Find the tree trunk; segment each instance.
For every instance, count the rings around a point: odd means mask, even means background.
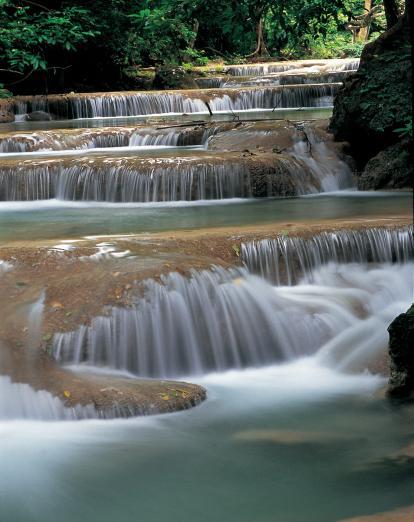
[[[268,51],[264,40],[263,27],[263,20],[262,16],[259,20],[256,31],[257,37],[257,43],[255,51],[247,56],[248,57],[268,57],[270,56]]]
[[[397,23],[399,16],[397,1],[395,0],[383,0],[384,7],[386,19],[387,21],[387,29],[389,29],[395,25]]]
[[[192,31],[194,34],[194,35],[191,39],[188,44],[189,49],[193,49],[196,41],[199,29],[199,24],[200,26],[198,19],[195,19],[194,23],[193,24]]]
[[[363,24],[358,32],[356,37],[357,41],[364,42],[368,41],[369,32],[371,23],[371,19],[367,17],[363,19]],[[364,0],[364,15],[368,15],[368,13],[370,13],[372,6],[372,0]]]

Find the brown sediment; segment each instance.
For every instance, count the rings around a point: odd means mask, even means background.
[[[92,405],[99,415],[106,418],[121,417],[165,413],[187,409],[197,405],[206,398],[206,392],[204,388],[198,385],[186,382],[154,379],[131,378],[109,374],[74,372],[60,368],[44,353],[38,354],[35,360],[22,352],[18,354],[8,352],[2,347],[2,373],[10,376],[13,382],[21,382],[26,383],[36,390],[46,390],[63,401],[67,407]]]
[[[193,137],[201,142],[201,138],[204,131],[212,127],[218,128],[222,131],[234,128],[234,124],[230,123],[213,123],[205,121],[201,121],[193,124],[189,123],[180,125],[168,125],[160,123],[157,125],[140,124],[105,127],[85,128],[75,128],[27,131],[18,131],[0,132],[0,145],[2,141],[11,140],[16,144],[20,143],[26,145],[26,152],[54,150],[60,150],[64,156],[64,150],[71,149],[79,149],[86,146],[92,141],[104,137],[124,138],[127,146],[130,137],[135,133],[140,134],[151,134],[155,136],[163,131],[167,132],[175,129],[181,133],[184,137]]]
[[[155,134],[159,131],[177,130],[181,133],[200,137],[204,130],[214,129],[214,135],[210,138],[208,149],[212,151],[242,151],[246,149],[263,149],[272,150],[277,144],[277,150],[273,151],[279,153],[292,147],[296,139],[304,138],[298,130],[297,124],[287,120],[270,121],[236,122],[210,122],[204,121],[193,124],[172,125],[162,124],[149,126],[145,124],[140,125],[71,129],[62,129],[10,132],[0,133],[0,141],[9,139],[19,143],[27,142],[28,152],[46,148],[50,150],[62,150],[62,155],[58,158],[47,158],[59,160],[65,157],[65,149],[75,148],[87,143],[92,140],[104,136],[117,136],[122,135],[128,138],[134,133],[142,133]],[[324,119],[317,122],[312,122],[312,126],[317,132],[319,140],[334,142],[332,136],[327,132],[328,120]],[[0,164],[8,165],[12,158],[2,157]],[[185,151],[184,155],[191,155],[190,151]],[[26,161],[32,163],[33,158]],[[173,157],[177,156],[176,150]],[[237,133],[231,132],[237,129]],[[19,163],[23,160],[19,158]]]
[[[94,316],[105,314],[111,306],[131,306],[143,290],[142,281],[151,278],[158,279],[164,274],[175,272],[187,275],[193,270],[209,269],[213,264],[227,267],[241,264],[238,255],[241,242],[275,237],[279,234],[307,237],[326,231],[380,227],[398,227],[411,224],[411,216],[402,214],[398,216],[361,218],[292,223],[286,222],[195,230],[185,230],[126,236],[111,237],[111,244],[119,251],[129,250],[129,256],[121,259],[108,257],[93,261],[87,258],[97,252],[97,243],[105,238],[84,240],[74,244],[74,250],[56,252],[56,241],[41,241],[9,242],[0,248],[0,259],[13,263],[13,268],[3,273],[0,306],[0,337],[5,341],[0,352],[2,373],[10,375],[15,382],[28,382],[36,389],[45,389],[62,398],[69,404],[94,404],[98,410],[109,410],[120,403],[125,414],[150,413],[176,410],[195,404],[204,398],[204,390],[197,386],[156,381],[138,381],[109,376],[78,375],[57,367],[49,354],[53,333],[74,330],[80,325],[88,325]],[[43,290],[45,294],[40,346],[30,348],[27,326],[27,308],[38,299]],[[172,396],[171,388],[178,394]]]
[[[395,509],[395,510],[368,515],[358,516],[350,518],[338,520],[337,522],[412,522],[414,519],[414,505],[410,506]]]
[[[92,317],[101,313],[104,307],[118,305],[129,306],[140,291],[142,281],[149,278],[157,279],[170,272],[178,272],[186,276],[192,269],[201,270],[215,265],[228,266],[241,264],[237,253],[242,242],[273,238],[281,234],[306,238],[320,233],[347,229],[358,230],[376,227],[392,228],[410,225],[413,219],[408,213],[397,216],[344,219],[290,223],[284,222],[232,227],[205,228],[200,230],[180,230],[137,235],[101,236],[96,240],[84,239],[73,244],[74,250],[56,252],[56,241],[6,241],[0,250],[0,258],[13,264],[14,268],[2,275],[3,293],[12,299],[2,299],[3,316],[7,316],[5,311],[16,302],[29,302],[35,300],[43,288],[46,288],[45,332],[71,330],[78,324],[87,324]],[[109,239],[116,252],[130,251],[126,257],[120,259],[108,256],[95,261],[87,257],[98,253],[97,243]],[[13,311],[8,316],[13,317]]]

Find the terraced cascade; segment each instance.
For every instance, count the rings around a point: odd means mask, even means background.
[[[170,146],[175,147],[179,146],[204,145],[210,135],[221,127],[206,128],[200,125],[195,127],[171,128],[138,127],[119,127],[94,129],[65,130],[9,133],[0,135],[0,153],[23,153],[41,151],[80,150],[127,147]]]
[[[295,195],[321,192],[349,187],[352,183],[350,169],[341,159],[334,147],[324,142],[312,128],[303,125],[299,128],[289,123],[275,125],[254,123],[199,126],[194,128],[162,129],[148,134],[148,129],[120,129],[114,132],[72,131],[68,134],[49,131],[36,136],[35,148],[51,146],[59,142],[61,147],[67,147],[76,143],[80,146],[92,138],[95,145],[102,144],[103,139],[129,136],[130,146],[121,149],[87,149],[95,155],[76,154],[73,150],[54,151],[50,149],[33,153],[30,160],[25,159],[27,153],[5,153],[0,159],[0,201],[41,200],[55,198],[61,200],[128,202],[178,201]],[[176,141],[199,143],[199,149],[190,150],[183,146],[152,149],[152,145],[139,149],[141,156],[136,156],[134,144],[151,141],[156,143]],[[243,143],[257,143],[260,154],[245,155]],[[285,144],[285,149],[270,152],[269,148],[275,139]],[[20,143],[21,135],[5,138],[5,143]]]
[[[414,253],[414,246],[413,227],[405,229],[392,230],[382,229],[370,229],[362,231],[341,231],[334,233],[325,233],[306,239],[283,236],[272,239],[242,244],[240,253],[242,261],[248,270],[263,277],[277,285],[286,284],[291,285],[304,278],[311,281],[313,271],[328,263],[351,263],[366,264],[395,263],[404,264],[412,260]]]
[[[392,319],[409,307],[413,298],[414,240],[409,192],[364,193],[355,189],[354,164],[346,144],[334,142],[327,129],[333,97],[346,77],[358,69],[358,59],[245,64],[197,71],[200,90],[55,94],[43,97],[18,97],[10,101],[17,120],[0,129],[0,522],[67,522],[194,521],[257,522],[270,519],[294,522],[332,522],[359,513],[394,510],[412,501],[412,411],[408,408],[393,409],[383,396],[388,373],[387,328]]]
[[[255,245],[242,245],[241,256],[247,267],[254,268],[259,262],[264,276],[278,271],[280,262],[291,285],[293,268],[300,259],[296,288],[275,288],[244,270],[225,270],[218,268],[212,271],[193,272],[189,280],[175,273],[162,278],[161,284],[150,280],[144,283],[144,297],[135,302],[131,309],[112,308],[106,316],[95,318],[90,326],[82,326],[78,331],[56,335],[53,342],[53,353],[58,362],[78,365],[84,363],[94,366],[105,366],[131,372],[144,377],[173,377],[206,373],[234,368],[258,367],[326,350],[321,346],[342,336],[342,332],[358,330],[362,332],[361,347],[365,342],[371,323],[378,320],[372,304],[377,303],[381,311],[389,307],[394,312],[394,303],[408,303],[413,290],[410,274],[414,252],[413,230],[370,230],[362,232],[343,231],[337,234],[325,234],[309,240],[279,238],[274,243],[260,242],[261,251],[257,252]],[[374,350],[385,350],[386,328]],[[375,285],[372,297],[364,291],[371,285]],[[377,264],[379,268],[365,268],[367,262]],[[293,336],[290,327],[292,321],[297,325]],[[388,287],[388,280],[393,280],[393,289]],[[366,271],[362,282],[359,275]],[[344,262],[355,264],[347,268]],[[302,343],[307,338],[306,349]],[[353,349],[358,352],[358,343]]]
[[[288,62],[271,62],[263,64],[251,64],[230,66],[225,69],[226,73],[235,76],[261,76],[273,73],[281,73],[289,71],[294,71],[301,70],[312,73],[316,70],[320,72],[328,70],[328,71],[333,72],[354,71],[358,69],[359,65],[359,59],[354,59],[339,60],[304,60]]]
[[[359,60],[351,60],[344,61],[330,60],[321,61],[283,62],[271,64],[231,66],[225,69],[221,75],[213,76],[209,75],[195,79],[200,88],[213,88],[257,87],[283,85],[318,84],[343,82],[349,76],[355,73],[359,65]]]
[[[260,109],[268,109],[292,107],[321,107],[332,106],[333,96],[341,84],[336,82],[326,84],[315,84],[280,86],[264,88],[224,89],[217,90],[209,89],[188,91],[105,93],[62,95],[43,97],[16,97],[13,102],[13,108],[17,120],[25,118],[24,114],[40,111],[52,114],[53,118],[62,119],[91,118],[101,118],[158,114],[200,113],[208,114],[207,102],[212,112]]]

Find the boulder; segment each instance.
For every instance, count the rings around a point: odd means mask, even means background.
[[[35,111],[28,113],[26,116],[26,120],[29,121],[50,121],[53,119],[51,114],[47,112],[43,111]]]
[[[358,170],[363,173],[361,188],[375,188],[408,186],[405,173],[408,167],[404,145],[398,145],[409,136],[400,129],[407,129],[412,118],[412,73],[409,17],[405,14],[394,27],[384,33],[376,40],[366,45],[363,51],[358,71],[347,79],[335,97],[333,115],[329,126],[337,140],[349,142],[353,156],[357,161]],[[397,161],[395,155],[399,150],[402,154],[402,158]],[[385,154],[374,159],[381,151]],[[380,161],[386,162],[383,166],[379,166]],[[396,144],[398,148],[390,148]]]
[[[414,303],[407,312],[402,314],[395,318],[388,328],[389,336],[389,354],[391,359],[390,376],[388,391],[388,397],[403,400],[414,400]]]
[[[13,109],[13,105],[10,100],[6,98],[7,99],[0,99],[0,123],[8,123],[13,122],[15,118]]]
[[[412,143],[407,139],[388,147],[369,160],[358,180],[358,188],[361,190],[398,189],[412,187],[413,178]]]

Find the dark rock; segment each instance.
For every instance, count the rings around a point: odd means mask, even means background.
[[[0,99],[0,123],[6,123],[13,122],[15,118],[13,109],[13,105],[10,100],[6,98],[7,99]]]
[[[196,89],[198,88],[194,78],[181,67],[177,66],[163,66],[157,68],[153,82],[153,89],[159,90],[172,89]]]
[[[26,116],[27,121],[50,121],[53,119],[51,114],[44,111],[35,111],[28,113]]]
[[[356,74],[350,76],[335,97],[333,114],[330,125],[336,140],[348,141],[361,173],[368,162],[383,150],[385,155],[377,158],[364,173],[365,178],[360,185],[367,188],[397,187],[408,186],[405,182],[406,163],[396,164],[395,157],[396,149],[384,150],[402,141],[400,129],[406,127],[411,120],[412,106],[412,74],[410,32],[410,24],[408,16],[403,16],[395,26],[383,34],[376,40],[366,45],[362,53],[360,66]],[[389,171],[384,165],[379,173],[378,161],[387,161]],[[405,173],[398,172],[401,167]],[[394,158],[390,162],[390,155]]]
[[[392,189],[398,189],[412,187],[413,179],[413,172],[412,143],[407,139],[385,149],[369,160],[364,169],[358,181],[358,188],[361,190],[374,190],[387,188]]]
[[[390,375],[388,393],[389,397],[404,400],[414,400],[414,306],[413,304],[407,312],[399,315],[391,324],[388,329],[389,335],[389,352],[391,360]]]

